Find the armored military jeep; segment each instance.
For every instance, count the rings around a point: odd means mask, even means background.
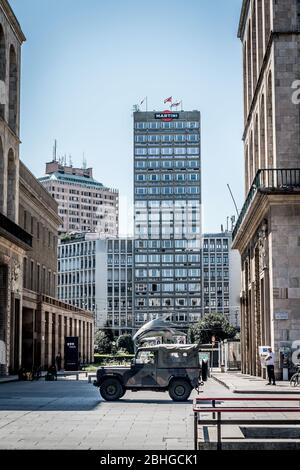
[[[97,370],[97,380],[94,381],[94,385],[100,388],[100,393],[103,398],[108,401],[114,401],[119,399],[125,394],[127,390],[135,391],[148,390],[161,392],[168,391],[171,398],[175,401],[187,401],[193,389],[198,390],[206,378],[206,369],[204,364],[199,359],[198,345],[174,344],[160,344],[157,345],[138,348],[135,357],[132,361],[131,366],[125,367],[111,366],[113,367],[102,367]]]

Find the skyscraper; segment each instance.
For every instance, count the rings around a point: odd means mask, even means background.
[[[134,115],[134,226],[135,236],[134,259],[134,279],[135,323],[137,327],[151,319],[169,313],[171,320],[185,327],[192,321],[196,321],[201,315],[201,176],[200,111],[182,112],[142,112],[136,111]]]

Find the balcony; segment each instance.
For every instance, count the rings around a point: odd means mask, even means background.
[[[0,233],[3,233],[5,237],[6,236],[12,237],[14,242],[17,244],[21,243],[22,247],[24,247],[24,243],[27,247],[27,249],[32,246],[32,236],[24,230],[18,225],[4,215],[4,214],[0,213]]]
[[[255,197],[257,193],[272,194],[292,194],[296,192],[300,192],[300,169],[262,169],[257,172],[247,196],[232,234],[233,242],[240,228],[243,223]]]

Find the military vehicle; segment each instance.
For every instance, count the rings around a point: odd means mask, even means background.
[[[94,381],[94,385],[99,387],[101,396],[107,401],[114,401],[123,397],[127,390],[135,391],[148,390],[161,392],[168,391],[171,398],[175,401],[184,401],[188,400],[192,390],[195,389],[199,391],[199,389],[206,377],[205,365],[200,364],[199,358],[198,345],[168,344],[160,344],[152,346],[138,348],[135,357],[132,361],[131,366],[120,366],[102,367],[97,370],[97,380]]]

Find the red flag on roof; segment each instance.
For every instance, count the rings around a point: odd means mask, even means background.
[[[172,102],[172,96],[164,100],[164,104],[166,104],[168,102]]]

